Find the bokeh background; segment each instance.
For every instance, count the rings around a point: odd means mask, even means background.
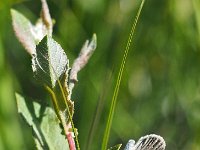
[[[163,136],[167,144],[166,150],[200,150],[200,144],[200,29],[200,0],[146,0],[134,37],[134,43],[131,48],[126,65],[120,89],[109,142],[109,147],[122,142],[124,144],[131,138],[136,139],[146,134],[155,133]],[[108,112],[118,71],[131,26],[141,1],[136,0],[47,0],[52,17],[57,21],[54,27],[54,38],[62,45],[68,56],[71,64],[78,54],[85,40],[92,37],[93,32],[97,34],[98,42],[98,46],[94,54],[88,64],[79,74],[79,81],[74,90],[73,95],[73,99],[75,102],[75,110],[74,121],[79,133],[79,138],[81,149],[100,149],[104,132]],[[10,13],[10,8],[14,8],[21,12],[34,23],[39,16],[41,5],[39,0],[0,0],[0,150],[20,150],[35,149],[34,143],[31,136],[31,130],[17,113],[14,93],[18,92],[27,96],[42,100],[50,100],[45,90],[35,83],[31,67],[31,58],[17,40],[12,29]]]

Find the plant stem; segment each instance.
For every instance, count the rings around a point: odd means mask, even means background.
[[[47,90],[51,95],[54,107],[57,115],[63,127],[66,138],[67,138],[70,150],[76,150],[76,147],[75,142],[73,136],[73,132],[71,132],[70,133],[69,128],[71,128],[71,123],[68,124],[65,119],[65,115],[64,117],[62,112],[60,112],[60,110],[59,106],[57,102],[58,102],[56,96],[53,91],[52,89],[47,86],[44,87],[47,89]]]
[[[71,132],[67,134],[67,138],[70,150],[76,150],[76,147],[75,143],[74,138]]]
[[[60,80],[58,78],[58,84],[60,88],[64,101],[68,112],[71,125],[74,133],[77,146],[77,149],[80,150],[80,146],[79,145],[77,133],[76,133],[74,125],[72,118],[72,115],[71,115],[69,107],[67,101],[64,91],[61,84]]]
[[[60,111],[60,108],[57,102],[58,102],[56,96],[53,91],[52,89],[47,86],[45,86],[45,87],[50,94],[51,95],[55,110],[58,117],[62,125],[65,132],[66,138],[67,136],[68,130],[67,123],[64,118],[66,118],[62,115],[64,114]]]

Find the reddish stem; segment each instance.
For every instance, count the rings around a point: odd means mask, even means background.
[[[74,139],[72,134],[74,133],[70,132],[67,134],[67,138],[70,150],[76,150],[76,147]]]

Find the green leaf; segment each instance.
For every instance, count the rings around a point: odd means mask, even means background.
[[[120,149],[122,145],[123,144],[118,144],[108,149],[109,150],[120,150]]]
[[[27,123],[31,127],[33,131],[33,135],[35,140],[37,149],[42,150],[50,149],[51,150],[56,150],[54,149],[61,150],[65,150],[69,149],[68,141],[66,140],[65,136],[61,134],[62,131],[59,125],[59,121],[56,115],[52,109],[52,108],[42,105],[36,102],[31,101],[30,99],[26,99],[20,95],[16,93],[16,95],[18,111],[23,117]]]
[[[68,71],[68,60],[66,55],[64,51],[59,44],[50,37],[49,36],[45,36],[42,40],[36,47],[36,55],[33,56],[32,61],[32,68],[35,76],[37,80],[41,82],[41,83],[50,87],[54,88],[56,84],[56,81],[65,74],[66,71]]]
[[[12,22],[14,31],[18,39],[25,48],[26,49],[28,53],[33,54],[35,53],[36,42],[33,34],[33,26],[29,20],[27,18],[17,11],[13,9],[11,9]]]
[[[11,9],[11,13],[12,19],[13,28],[18,39],[30,55],[35,54],[36,49],[36,45],[42,40],[45,35],[50,34],[51,36],[52,32],[52,28],[53,24],[49,27],[46,22],[47,22],[44,17],[44,15],[40,16],[42,17],[38,19],[35,25],[32,25],[30,21],[23,15],[17,11],[13,9]],[[50,13],[48,16],[48,20],[50,20]],[[45,8],[48,9],[47,4]],[[44,14],[43,12],[42,14]],[[47,16],[46,14],[45,16]],[[52,24],[52,22],[50,23]]]

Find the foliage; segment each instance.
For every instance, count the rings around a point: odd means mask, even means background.
[[[36,146],[38,150],[48,149],[53,150],[57,149],[61,150],[65,150],[69,147],[65,137],[62,133],[61,135],[62,130],[61,129],[59,125],[58,127],[59,121],[53,109],[47,106],[43,105],[40,104],[31,100],[23,98],[21,95],[17,94],[16,95],[18,111],[24,118],[32,129],[34,133],[34,139],[36,143]]]
[[[68,61],[67,57],[64,51],[59,44],[54,41],[51,37],[52,33],[52,22],[46,1],[42,0],[42,6],[41,17],[35,27],[21,14],[14,10],[11,10],[12,20],[13,24],[13,28],[18,39],[22,44],[27,51],[32,57],[32,69],[35,75],[35,78],[43,84],[52,97],[52,101],[55,109],[55,114],[51,113],[46,113],[46,115],[53,115],[51,116],[45,116],[48,118],[54,117],[54,119],[47,119],[43,115],[39,116],[40,120],[49,120],[45,123],[41,122],[34,118],[36,112],[40,112],[39,109],[43,108],[44,110],[49,109],[41,103],[36,105],[40,105],[32,109],[28,109],[25,107],[31,107],[23,104],[26,102],[20,102],[25,100],[16,95],[16,97],[18,104],[18,110],[24,117],[27,123],[33,128],[34,134],[33,134],[37,148],[38,149],[58,149],[69,148],[76,149],[73,138],[70,138],[75,135],[77,144],[77,148],[79,149],[79,145],[73,122],[72,117],[74,110],[74,106],[72,101],[70,100],[68,86],[68,77],[69,71]],[[65,138],[59,138],[60,132],[58,131],[60,122],[64,132]],[[64,76],[64,80],[63,87],[61,84],[61,76]],[[57,132],[52,138],[52,132],[48,131],[51,130]],[[56,89],[56,82],[60,90],[60,92]],[[55,143],[55,139],[59,140],[61,141]],[[59,92],[61,96],[63,97],[58,97]],[[57,118],[59,119],[57,121],[53,121]],[[69,143],[67,145],[61,142]]]
[[[200,148],[199,127],[200,120],[199,117],[199,77],[200,71],[199,67],[200,63],[199,58],[199,12],[200,8],[198,0],[175,1],[171,0],[165,1],[154,0],[146,2],[135,36],[134,52],[130,52],[126,65],[119,94],[118,101],[111,131],[110,146],[120,143],[126,143],[130,137],[137,139],[142,135],[149,134],[150,131],[163,136],[167,144],[167,149],[181,150],[188,149],[192,149],[196,150]],[[108,112],[108,108],[112,94],[116,73],[115,71],[122,55],[126,40],[130,31],[131,21],[138,7],[139,1],[122,1],[84,0],[69,1],[59,0],[49,0],[50,11],[52,15],[56,20],[53,38],[61,44],[63,48],[67,53],[70,60],[72,60],[78,55],[81,44],[87,38],[95,31],[98,36],[98,52],[95,53],[88,65],[80,74],[79,79],[81,81],[75,88],[72,98],[76,102],[74,115],[76,127],[79,129],[80,146],[84,149],[89,138],[92,139],[89,145],[89,149],[99,149],[105,126],[105,117]],[[28,127],[23,124],[16,111],[14,92],[24,93],[35,99],[48,99],[43,90],[32,80],[32,76],[30,56],[25,53],[13,34],[10,16],[10,8],[13,7],[23,13],[28,18],[32,20],[36,20],[36,14],[39,14],[41,5],[39,1],[28,1],[21,3],[15,3],[21,0],[2,0],[0,4],[0,84],[0,149],[32,149],[35,147],[33,141],[29,138],[31,134]],[[96,112],[96,105],[100,102],[100,113],[101,115],[95,124],[95,129],[91,132],[89,123],[91,123]]]

